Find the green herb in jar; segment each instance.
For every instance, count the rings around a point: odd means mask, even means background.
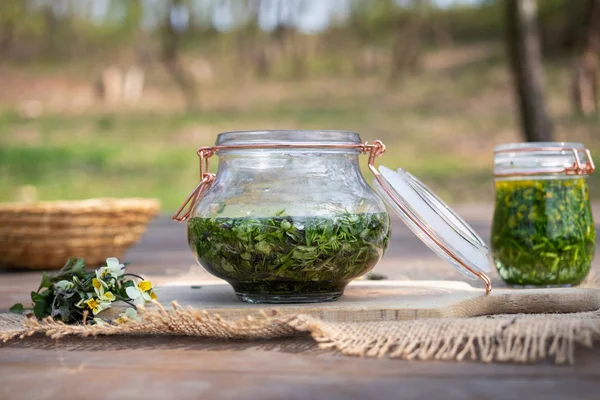
[[[295,217],[279,215],[271,217],[211,218],[192,218],[188,224],[188,240],[200,263],[210,272],[228,281],[238,294],[277,296],[289,296],[316,293],[340,293],[349,281],[371,270],[380,259],[387,248],[390,231],[389,215],[385,213],[349,214],[329,217]]]
[[[500,276],[508,284],[519,286],[561,286],[579,284],[588,274],[595,251],[595,231],[586,178],[568,178],[566,179],[506,180],[496,181],[496,200],[491,239],[494,260]]]

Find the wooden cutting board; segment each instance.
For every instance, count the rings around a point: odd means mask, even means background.
[[[217,313],[225,319],[236,319],[264,312],[268,314],[276,312],[280,315],[308,314],[325,320],[351,322],[400,320],[426,318],[471,317],[486,315],[524,313],[561,313],[600,310],[600,289],[583,288],[535,289],[495,289],[487,296],[483,289],[472,288],[467,282],[451,281],[355,281],[348,286],[343,297],[336,302],[304,304],[250,304],[241,302],[228,284],[213,281],[185,285],[168,285],[160,287],[157,291],[160,303],[167,308],[174,299],[182,306],[190,306],[196,309]],[[109,311],[113,314],[121,311],[118,307]]]

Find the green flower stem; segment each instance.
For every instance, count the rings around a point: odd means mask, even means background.
[[[136,305],[131,302],[132,299],[130,298],[124,298],[120,296],[116,296],[116,298],[118,301],[122,301],[133,307],[133,308],[137,310],[137,309]]]
[[[128,276],[132,276],[137,278],[141,280],[144,280],[144,278],[138,275],[131,273],[127,273],[122,275],[123,277]]]
[[[114,277],[109,275],[105,277],[104,276],[104,280],[108,285],[108,281],[113,281],[115,286],[119,285],[118,284],[118,279]]]

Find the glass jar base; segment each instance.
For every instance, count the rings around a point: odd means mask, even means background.
[[[314,281],[265,281],[263,282],[229,282],[238,297],[245,302],[258,304],[269,303],[277,304],[294,303],[306,303],[329,302],[339,299],[342,295],[348,282]]]
[[[509,288],[522,289],[530,289],[551,288],[569,288],[577,285],[572,284],[543,284],[535,285],[529,284],[525,285],[521,284],[514,284],[506,283],[506,284]]]
[[[577,286],[583,282],[587,276],[591,267],[591,263],[577,265],[575,268],[562,268],[557,271],[546,270],[529,265],[517,266],[513,266],[510,264],[504,263],[495,257],[494,262],[500,277],[506,286],[513,288],[567,288]]]
[[[335,301],[343,295],[343,292],[342,292],[299,294],[279,295],[259,294],[241,293],[236,291],[236,294],[240,300],[247,303],[258,304],[279,304],[302,303],[309,303],[330,302]]]

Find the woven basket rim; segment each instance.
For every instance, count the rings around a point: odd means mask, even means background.
[[[79,211],[87,210],[92,211],[110,211],[118,209],[130,209],[134,210],[141,209],[145,209],[156,212],[160,210],[161,203],[158,199],[142,198],[92,198],[94,199],[44,201],[28,203],[26,202],[20,202],[0,203],[0,212],[12,212],[45,211],[49,212],[54,211],[60,212]]]

